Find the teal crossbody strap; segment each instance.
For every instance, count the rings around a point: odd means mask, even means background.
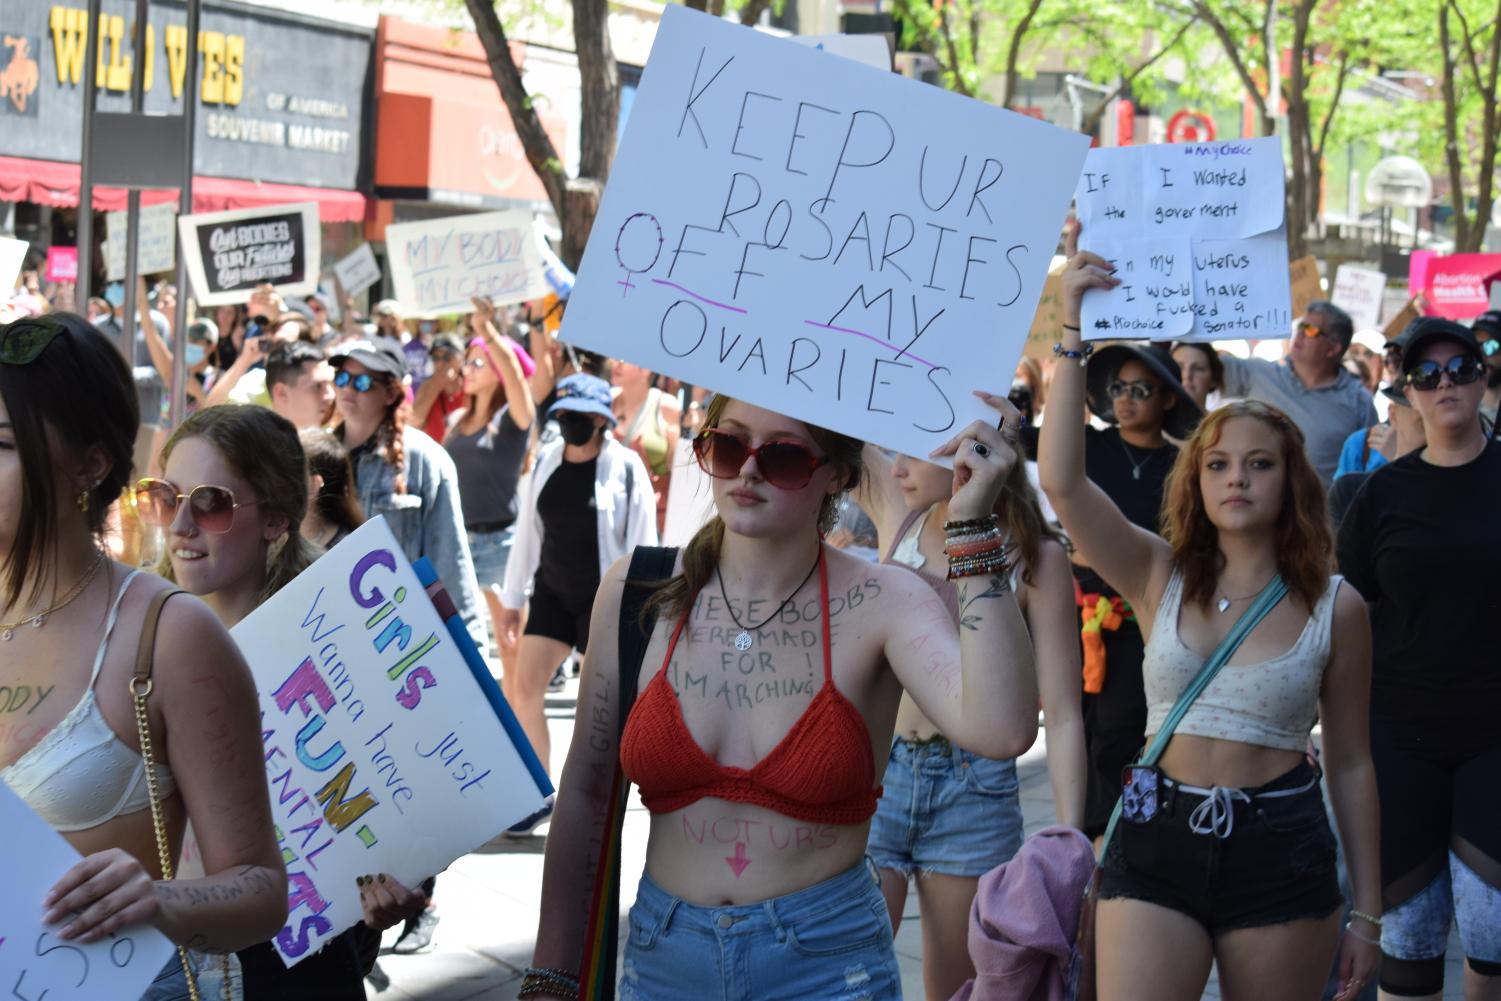
[[[1279,573],[1274,576],[1245,612],[1240,617],[1175,703],[1136,764],[1152,767],[1159,760],[1176,728],[1194,703],[1246,638],[1264,618],[1288,593],[1288,587]],[[1099,858],[1103,859],[1113,836],[1122,811],[1122,801],[1118,798],[1101,844]],[[1176,628],[1175,624],[1162,623],[1168,627]]]

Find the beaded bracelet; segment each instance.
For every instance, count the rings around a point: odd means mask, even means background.
[[[1351,917],[1363,920],[1375,927],[1379,929],[1383,927],[1383,918],[1352,908],[1350,912]]]
[[[531,998],[546,994],[558,996],[571,1001],[576,1001],[579,997],[580,983],[577,977],[561,969],[528,967],[524,971],[523,983],[517,995],[518,999]]]
[[[977,532],[968,532],[960,534],[948,534],[945,538],[945,546],[960,545],[989,540],[999,535],[998,530],[992,529],[987,531]]]
[[[993,513],[980,518],[964,520],[950,520],[944,522],[943,527],[946,534],[953,534],[963,532],[982,531],[998,529],[999,525],[999,518]]]
[[[952,580],[973,576],[996,575],[1002,583],[996,595],[1003,595],[1009,591],[1009,574],[1012,566],[1005,559],[1003,554],[995,553],[987,553],[975,556],[950,559],[947,579]]]
[[[1085,366],[1088,359],[1094,352],[1094,343],[1085,343],[1080,350],[1069,350],[1064,348],[1061,343],[1055,343],[1053,347],[1053,353],[1057,358],[1073,361],[1078,361],[1081,367]]]
[[[1361,934],[1353,929],[1350,922],[1347,922],[1344,928],[1344,932],[1361,941],[1379,948],[1381,944],[1379,940]]]

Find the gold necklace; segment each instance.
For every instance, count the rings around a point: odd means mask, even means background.
[[[105,555],[101,550],[92,565],[58,602],[40,612],[12,623],[0,623],[0,641],[8,642],[12,639],[15,629],[27,624],[39,629],[45,624],[49,616],[64,608],[79,596],[92,580],[105,561]]]

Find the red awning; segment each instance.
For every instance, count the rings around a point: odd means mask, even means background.
[[[326,222],[360,222],[366,218],[367,197],[359,193],[335,189],[212,177],[198,177],[194,179],[193,206],[195,213],[280,204],[313,201],[320,205],[320,220]],[[0,201],[26,201],[60,207],[76,206],[79,200],[80,170],[78,164],[0,156]],[[123,188],[94,187],[93,204],[96,211],[117,211],[126,208],[127,193]],[[143,190],[142,205],[176,202],[178,194],[173,190]]]

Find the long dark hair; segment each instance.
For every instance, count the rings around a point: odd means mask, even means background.
[[[675,618],[686,612],[697,594],[717,568],[724,537],[724,523],[717,514],[692,537],[684,549],[682,558],[683,572],[661,583],[645,604],[642,616],[659,615]],[[805,422],[809,435],[844,478],[841,494],[857,486],[863,473],[862,441]],[[818,522],[820,535],[832,529],[837,516],[840,494],[826,496],[821,505]],[[717,427],[731,398],[717,394],[708,404],[701,433]]]
[[[1022,581],[1032,585],[1042,543],[1049,540],[1057,542],[1068,552],[1070,544],[1062,532],[1048,522],[1042,513],[1039,498],[1028,476],[1027,465],[1023,457],[1019,454],[1002,485],[1002,489],[994,508],[995,514],[1000,518],[1007,536],[1016,547],[1022,563]]]
[[[57,512],[64,503],[81,502],[91,533],[102,538],[109,509],[131,480],[135,440],[141,419],[132,373],[111,341],[80,315],[55,313],[0,325],[0,346],[18,342],[11,338],[52,336],[33,361],[23,364],[0,363],[0,396],[4,401],[22,470],[20,508],[13,541],[0,566],[0,591],[8,605],[39,600],[47,574],[39,563],[54,554],[58,538]],[[62,498],[55,474],[68,455],[80,456],[94,449],[100,450],[109,464],[105,474],[80,498]]]
[[[324,521],[336,525],[344,533],[351,532],[365,522],[365,515],[356,492],[352,469],[347,450],[332,433],[321,429],[311,428],[300,431],[299,436],[310,472],[322,478],[322,488],[311,500],[311,506]]]
[[[267,555],[266,581],[256,603],[264,602],[309,566],[319,553],[301,534],[300,527],[308,506],[308,470],[295,426],[269,408],[251,404],[229,404],[202,409],[189,416],[173,433],[161,451],[161,463],[164,468],[174,448],[184,440],[199,436],[212,445],[235,472],[249,483],[258,500],[257,510],[264,515],[279,515],[288,519],[287,531],[270,545]],[[165,553],[156,572],[173,581],[171,557]]]
[[[412,412],[412,405],[401,382],[384,373],[370,373],[378,382],[388,386],[394,385],[398,391],[396,400],[387,406],[385,415],[373,435],[378,451],[394,473],[394,493],[406,494],[404,431]],[[342,417],[333,430],[340,442],[343,443],[344,423]]]

